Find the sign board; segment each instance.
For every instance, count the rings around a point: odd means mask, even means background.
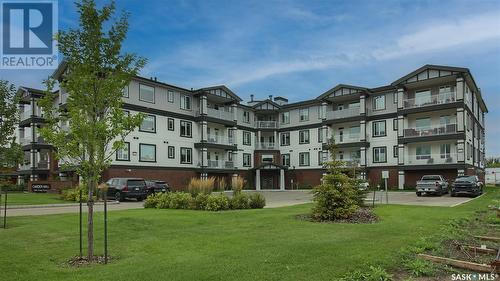
[[[382,172],[382,178],[384,179],[388,179],[389,177],[389,171],[385,170],[383,171]]]
[[[31,188],[32,190],[32,192],[46,192],[50,189],[50,185],[48,184],[33,184]]]

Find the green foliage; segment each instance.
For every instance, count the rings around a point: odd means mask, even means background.
[[[207,201],[209,196],[208,194],[200,193],[194,199],[194,204],[193,208],[197,210],[204,210],[206,209]]]
[[[416,259],[409,260],[404,263],[405,268],[414,276],[417,277],[432,276],[435,274],[436,270],[435,266],[430,262],[418,258]]]
[[[82,199],[83,203],[88,201],[88,197],[89,195],[87,186],[79,185],[81,186],[79,186],[75,188],[66,188],[61,191],[61,195],[60,197],[62,200],[75,202],[79,202],[80,198],[80,189],[82,192]],[[96,196],[93,196],[94,200],[96,199]]]
[[[27,190],[26,185],[21,185],[13,184],[9,182],[6,182],[0,181],[0,192],[7,191],[22,191]]]
[[[240,193],[233,195],[233,196],[230,200],[230,208],[233,209],[249,209],[250,207],[250,197],[245,193]]]
[[[393,280],[393,279],[392,275],[388,273],[382,268],[378,266],[370,266],[364,270],[358,270],[351,272],[344,276],[341,280],[344,281],[389,281]]]
[[[156,193],[148,196],[144,202],[144,207],[147,208],[155,208],[158,206],[160,199],[163,194],[164,193]]]
[[[0,80],[0,167],[5,167],[10,168],[15,167],[23,160],[23,153],[20,145],[16,143],[15,130],[19,120],[18,111],[18,102],[20,97],[16,93],[16,89],[14,85],[4,80]]]
[[[266,204],[265,198],[262,194],[258,193],[252,193],[250,196],[250,208],[253,209],[257,209],[264,208]]]
[[[170,192],[172,193],[165,193],[166,195],[170,197],[169,204],[169,208],[172,209],[189,209],[192,203],[191,202],[193,201],[193,197],[189,193],[179,192]]]
[[[344,219],[348,218],[358,211],[358,210],[363,203],[360,197],[360,192],[357,186],[355,179],[348,176],[341,167],[345,164],[342,162],[335,159],[336,151],[333,139],[331,139],[329,145],[330,155],[332,155],[332,160],[323,165],[328,169],[328,174],[324,175],[321,184],[313,189],[313,197],[314,205],[312,211],[312,215],[313,219],[322,221],[327,220],[331,220]]]
[[[236,176],[238,177],[232,179],[232,185],[231,187],[233,191],[233,195],[236,195],[241,193],[245,184],[246,180],[240,176]]]
[[[206,204],[205,210],[212,211],[218,211],[225,210],[229,209],[230,206],[228,197],[222,194],[212,194],[208,196]]]

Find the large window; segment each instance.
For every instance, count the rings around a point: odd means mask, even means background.
[[[440,157],[443,158],[450,158],[451,156],[451,144],[441,144],[440,147]]]
[[[281,157],[281,163],[284,167],[285,166],[289,167],[290,165],[290,154],[282,154]]]
[[[386,121],[384,120],[382,121],[374,121],[373,124],[373,131],[372,133],[373,137],[377,137],[386,136]]]
[[[167,127],[169,131],[174,131],[175,129],[175,122],[173,118],[168,118],[167,121]]]
[[[430,90],[424,90],[420,91],[417,91],[415,94],[415,105],[419,106],[421,105],[425,105],[431,103],[432,99]]]
[[[243,153],[243,166],[246,167],[251,167],[251,154],[249,153]]]
[[[148,86],[143,84],[139,84],[139,100],[142,101],[151,103],[155,103],[155,92],[154,87]]]
[[[420,119],[416,119],[415,125],[416,123],[416,129],[419,131],[426,130],[430,130],[431,126],[431,119],[429,118],[418,118]]]
[[[173,146],[168,146],[168,158],[170,159],[174,159],[175,157],[175,147]]]
[[[170,90],[167,93],[167,101],[171,103],[174,103],[174,92]]]
[[[247,131],[243,131],[243,145],[247,145],[250,146],[251,144],[251,133]]]
[[[308,144],[309,142],[309,130],[303,130],[299,131],[299,144]]]
[[[374,147],[373,150],[373,162],[376,163],[384,163],[388,160],[387,159],[386,147]]]
[[[349,132],[351,140],[352,139],[356,139],[360,138],[360,126],[352,126],[354,127],[350,127]]]
[[[326,151],[318,151],[318,165],[322,166],[324,163],[328,161],[328,152]]]
[[[180,136],[183,137],[192,137],[192,123],[188,121],[182,121],[181,119],[180,124]]]
[[[299,118],[300,122],[308,121],[309,119],[309,108],[302,108],[300,109],[299,110]]]
[[[125,142],[123,148],[117,150],[116,153],[116,160],[119,161],[130,161],[130,144],[129,142]]]
[[[122,92],[122,96],[126,98],[129,98],[129,87],[127,84],[127,86],[123,88]]]
[[[290,145],[290,132],[282,132],[281,134],[281,138],[280,145],[282,146],[286,146]]]
[[[310,156],[309,152],[303,152],[299,153],[299,166],[310,166]]]
[[[416,159],[427,159],[431,158],[431,146],[429,145],[420,145],[416,147]]]
[[[373,102],[373,109],[376,110],[384,110],[386,108],[385,101],[385,95],[382,95],[374,97]]]
[[[144,118],[142,123],[139,128],[139,131],[144,132],[152,132],[152,133],[156,132],[156,117],[153,115],[146,115]]]
[[[186,95],[181,95],[181,99],[180,108],[186,110],[191,110],[191,97]]]
[[[284,124],[289,124],[290,122],[290,113],[288,112],[282,112],[281,115],[281,123]]]
[[[192,148],[181,147],[180,150],[180,163],[183,164],[192,164]]]
[[[156,145],[150,144],[139,144],[139,161],[142,162],[156,162]]]
[[[243,114],[243,122],[248,123],[250,123],[250,112],[246,111],[244,111]]]

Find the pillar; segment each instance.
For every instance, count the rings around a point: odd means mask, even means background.
[[[234,173],[233,175],[232,173],[231,186],[235,186],[235,182],[238,176],[238,174]]]
[[[398,165],[404,165],[405,161],[404,163],[405,159],[404,155],[405,153],[404,148],[404,144],[398,144]]]
[[[261,190],[261,186],[260,173],[260,169],[257,169],[256,172],[255,182],[256,186],[256,190],[259,191]]]
[[[405,181],[405,172],[403,171],[398,171],[398,189],[404,189]]]
[[[201,139],[202,142],[207,142],[208,138],[208,125],[207,121],[201,121],[202,132]]]
[[[366,147],[361,147],[360,150],[360,164],[361,166],[365,166],[366,168]]]
[[[238,117],[237,112],[237,104],[233,104],[231,105],[233,118],[234,122],[237,122],[237,118],[238,120],[237,115]]]
[[[322,120],[326,120],[327,105],[329,105],[325,102],[322,102],[321,107],[321,118]]]
[[[406,127],[404,125],[404,116],[400,115],[397,118],[398,133],[398,137],[404,137],[404,130]]]
[[[256,148],[259,149],[260,149],[261,145],[260,143],[261,141],[261,131],[259,131],[261,130],[257,131],[257,135]]]
[[[457,161],[458,163],[462,163],[465,162],[465,144],[463,139],[459,140],[457,140],[456,148],[457,150]]]
[[[208,165],[208,152],[207,148],[201,148],[202,156],[201,166],[203,167],[207,167]]]
[[[236,160],[238,160],[237,155],[238,155],[237,151],[233,151],[229,152],[232,153],[233,168],[236,169],[237,169],[237,168],[238,164],[237,166],[238,161]]]
[[[21,185],[24,184],[24,180],[22,176],[20,175],[18,175],[17,178],[17,185]]]
[[[465,124],[466,116],[464,110],[464,108],[457,108],[457,132],[464,132],[465,128]]]
[[[360,115],[366,115],[366,96],[365,94],[361,94],[360,99]]]
[[[327,143],[328,141],[328,127],[327,125],[323,125],[322,128],[322,132],[321,130],[322,136],[322,143]]]
[[[284,191],[285,189],[285,178],[284,169],[280,169],[280,190]]]
[[[277,130],[274,130],[274,145],[276,150],[278,146],[278,144],[277,146],[278,142],[278,134]]]
[[[463,77],[457,77],[456,80],[456,100],[459,101],[463,101],[464,99],[464,92],[465,86]]]
[[[208,106],[207,97],[206,95],[202,95],[200,98],[200,114],[202,115],[206,115],[208,111],[207,110]]]
[[[366,122],[365,120],[361,120],[360,123],[360,141],[366,141]]]
[[[397,91],[397,108],[399,109],[403,109],[404,105],[403,100],[404,102],[404,89],[402,88],[398,88]]]

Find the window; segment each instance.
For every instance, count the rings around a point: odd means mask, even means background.
[[[299,109],[299,118],[300,122],[308,121],[309,119],[309,108],[301,108],[303,109]]]
[[[354,126],[349,128],[349,135],[350,133],[349,137],[354,140],[360,138],[360,126]]]
[[[182,121],[181,119],[180,124],[180,136],[183,137],[192,137],[192,123],[187,121]]]
[[[318,142],[321,143],[323,142],[323,128],[319,127],[321,128],[318,128]]]
[[[384,120],[382,121],[374,121],[373,124],[373,131],[372,133],[373,137],[377,137],[386,136],[386,121]]]
[[[452,124],[456,122],[452,116],[446,115],[444,116],[440,116],[440,125],[447,125]]]
[[[262,155],[261,158],[261,162],[264,163],[273,163],[274,160],[273,155]]]
[[[139,161],[142,162],[156,162],[156,145],[148,144],[139,144]]]
[[[356,151],[351,151],[350,155],[351,159],[359,162],[359,161],[361,158],[361,151],[359,150],[354,150]]]
[[[417,160],[426,159],[430,159],[431,157],[431,146],[429,145],[420,145],[416,147],[416,158]]]
[[[243,166],[246,167],[251,167],[251,154],[249,153],[243,153]]]
[[[419,106],[429,104],[431,103],[432,99],[430,90],[424,90],[422,91],[417,91],[415,94],[415,105]]]
[[[167,121],[168,124],[167,125],[168,130],[170,131],[174,131],[175,129],[175,123],[173,118],[168,118]]]
[[[129,87],[127,84],[127,86],[123,88],[122,93],[122,97],[129,98]]]
[[[139,100],[142,101],[150,103],[155,103],[155,94],[154,87],[148,86],[143,84],[139,84]]]
[[[385,95],[382,95],[374,97],[373,102],[373,110],[384,110],[385,108]]]
[[[116,160],[119,161],[130,161],[130,144],[129,142],[125,142],[123,148],[117,150],[116,153]]]
[[[393,94],[393,103],[396,104],[398,103],[398,93],[396,92],[394,93]]]
[[[384,163],[387,161],[386,148],[387,147],[374,147],[373,150],[373,162],[376,163]]]
[[[180,108],[186,110],[191,110],[191,97],[186,95],[182,95],[181,98]]]
[[[290,145],[290,132],[282,132],[281,134],[281,138],[280,145],[282,146],[286,146]]]
[[[308,144],[309,142],[309,130],[303,130],[299,131],[299,144]]]
[[[349,108],[360,108],[360,102],[352,102],[349,104]]]
[[[248,111],[244,111],[243,114],[243,122],[248,123],[250,123],[250,113]]]
[[[398,146],[396,145],[394,146],[393,147],[393,156],[394,158],[398,158]]]
[[[284,167],[285,166],[289,167],[290,165],[290,154],[282,154],[281,157],[281,163]]]
[[[156,121],[156,117],[153,115],[146,115],[142,123],[139,128],[139,131],[144,132],[152,132],[152,133],[156,132],[156,127],[155,125]]]
[[[326,151],[318,151],[318,163],[321,167],[323,164],[324,163],[328,161],[327,157],[328,159],[328,152]]]
[[[396,131],[398,130],[398,119],[393,119],[393,130]]]
[[[310,156],[309,152],[302,152],[300,153],[299,154],[299,166],[309,166],[310,164]]]
[[[289,124],[290,122],[290,113],[288,112],[282,112],[281,115],[281,123],[284,124]]]
[[[168,158],[170,159],[174,159],[175,157],[175,147],[173,146],[168,146]]]
[[[250,147],[251,143],[251,133],[247,131],[243,131],[243,145],[249,145]]]
[[[174,103],[174,92],[170,90],[167,93],[167,101],[171,103]]]
[[[420,119],[416,119],[416,129],[420,131],[425,130],[430,130],[431,126],[431,119],[429,118],[418,118]]]
[[[443,158],[450,158],[451,156],[451,144],[441,144],[440,147],[440,157]]]
[[[181,147],[180,150],[180,163],[183,164],[192,164],[192,148]]]

